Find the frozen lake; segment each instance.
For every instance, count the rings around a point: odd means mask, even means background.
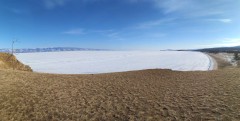
[[[53,73],[64,74],[90,74],[99,73],[120,72],[136,70],[151,69],[169,69],[183,71],[193,71],[200,70],[202,71],[211,70],[213,65],[211,60],[208,56],[204,54],[199,52],[179,51],[68,51],[64,52],[52,52],[30,53],[21,53],[16,55],[19,60],[23,63],[30,66],[35,72]]]

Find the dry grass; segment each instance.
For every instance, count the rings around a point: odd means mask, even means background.
[[[16,59],[16,57],[11,54],[5,53],[0,53],[0,69],[11,69],[23,71],[32,71],[32,69],[30,67],[23,64],[19,61]]]
[[[234,69],[222,70],[207,72],[178,72],[166,70],[149,70],[132,72],[92,75],[57,75],[12,71],[0,70],[0,120],[82,120],[154,120],[192,120],[196,121],[201,120],[240,120],[240,70]]]

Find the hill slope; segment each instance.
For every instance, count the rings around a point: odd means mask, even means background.
[[[240,46],[237,46],[233,47],[224,47],[210,48],[199,49],[195,51],[208,52],[214,53],[225,52],[232,52],[230,53],[236,52],[240,52]]]
[[[23,72],[0,70],[0,120],[87,120],[171,120],[240,120],[240,86],[240,69],[230,69],[228,70],[220,70],[208,72],[178,72],[166,70],[150,70],[130,72],[93,75],[58,75],[46,74]]]
[[[16,59],[16,57],[10,54],[6,53],[0,53],[0,69],[11,69],[23,71],[32,71],[32,69],[30,67],[23,64],[19,61]]]

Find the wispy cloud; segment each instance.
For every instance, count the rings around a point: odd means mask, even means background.
[[[152,0],[156,6],[163,9],[163,10],[166,14],[169,13],[170,13],[182,10],[188,9],[191,5],[195,4],[193,0]]]
[[[67,3],[74,2],[79,2],[79,1],[83,3],[90,3],[98,1],[106,1],[104,0],[42,0],[42,2],[43,2],[45,7],[48,9],[53,9],[57,7],[61,7],[66,5]]]
[[[74,29],[70,30],[63,32],[63,34],[76,35],[81,35],[86,34],[86,30],[85,32],[84,29]]]
[[[123,40],[123,38],[121,36],[121,32],[109,29],[97,30],[87,30],[80,28],[76,28],[78,29],[67,30],[69,31],[62,32],[63,34],[72,35],[83,35],[87,34],[91,35],[90,34],[94,36],[98,36],[98,35],[107,37],[108,39],[113,40]]]
[[[166,35],[168,34],[164,33],[158,32],[160,33],[151,33],[146,36],[148,36],[154,38],[160,38],[168,36]]]
[[[109,32],[105,32],[103,35],[107,37],[111,40],[115,40],[120,41],[125,39],[122,37],[120,32],[116,31],[108,31]]]
[[[162,12],[167,15],[169,14],[173,14],[177,13],[179,16],[184,17],[199,17],[214,16],[225,15],[231,11],[233,12],[239,9],[238,8],[237,6],[233,6],[232,3],[236,2],[236,0],[127,0],[131,3],[147,2],[150,3]]]
[[[232,11],[236,10],[236,8],[230,4],[228,0],[218,0],[214,1],[204,0],[128,0],[132,3],[145,2],[149,2],[151,3],[164,14],[164,19],[149,21],[142,23],[141,23],[135,28],[142,29],[152,28],[171,23],[176,23],[189,21],[193,21],[197,22],[202,21],[206,21],[218,23],[223,23],[227,24],[232,23],[235,18],[228,14]],[[229,0],[232,2],[235,0]],[[174,18],[170,18],[168,17],[173,17],[174,15]],[[228,17],[231,16],[231,18]],[[230,8],[233,7],[232,9]]]
[[[195,2],[199,0],[125,0],[131,3],[135,3],[144,2],[152,3],[155,7],[160,9],[161,10],[166,14],[172,13],[175,12],[181,12],[185,10],[194,9],[200,8],[199,7],[199,6],[197,2]]]
[[[173,22],[173,21],[177,19],[173,18],[164,18],[166,19],[162,19],[150,21],[143,23],[142,23],[136,26],[138,27],[135,28],[140,29],[145,29],[154,27],[159,26],[164,24]]]
[[[217,42],[219,43],[213,44],[203,45],[203,47],[226,47],[239,46],[240,44],[240,38],[225,38],[219,41]]]
[[[91,30],[92,33],[97,33],[104,34],[113,32],[115,30],[109,29],[104,30],[106,29],[102,30]]]
[[[220,22],[227,23],[231,23],[233,21],[230,19],[219,19]]]
[[[47,9],[52,9],[56,7],[63,6],[68,2],[72,0],[43,0],[44,4]]]
[[[224,44],[228,46],[236,46],[240,45],[240,38],[226,38],[221,42]]]
[[[118,31],[111,29],[107,29],[105,30],[93,30],[89,32],[96,33],[97,33],[110,39],[111,40],[119,40],[120,41],[125,39],[121,36],[121,32],[119,31]]]
[[[11,11],[16,14],[23,14],[27,13],[27,11],[22,9],[17,9],[13,8],[9,11]]]
[[[23,14],[28,14],[32,11],[28,10],[30,9],[24,8],[20,6],[21,7],[8,7],[2,8],[9,12],[16,14],[20,14],[18,15]]]
[[[231,23],[232,21],[232,19],[228,19],[226,18],[224,19],[206,19],[206,21],[217,22],[227,23]]]

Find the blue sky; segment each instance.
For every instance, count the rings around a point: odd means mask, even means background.
[[[240,0],[0,0],[0,48],[10,48],[12,39],[17,39],[16,48],[66,47],[98,48],[101,49],[141,49],[148,50],[171,49],[187,49],[226,46],[235,46],[240,45]]]

